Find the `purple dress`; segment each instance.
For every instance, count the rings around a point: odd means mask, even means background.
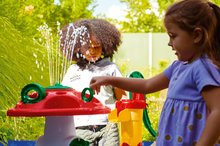
[[[212,64],[210,60],[206,57],[200,58],[191,63],[176,61],[164,71],[165,76],[170,80],[168,89],[167,98],[164,104],[160,119],[157,138],[156,143],[157,146],[192,146],[196,144],[200,137],[205,126],[206,120],[208,113],[205,103],[201,95],[202,90],[206,85],[220,86],[220,70],[218,70],[216,66]]]

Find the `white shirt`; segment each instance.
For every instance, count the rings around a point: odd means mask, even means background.
[[[92,77],[97,76],[117,76],[121,77],[122,75],[119,69],[116,64],[112,63],[109,59],[105,58],[96,63],[92,64],[89,64],[87,68],[82,70],[83,69],[80,69],[78,65],[74,64],[70,66],[66,73],[62,82],[62,85],[71,87],[77,91],[82,92],[83,89],[89,86],[90,81]],[[108,121],[107,114],[98,114],[96,115],[80,115],[74,116],[75,125],[76,127],[80,126],[95,125],[103,125],[107,124]],[[94,97],[98,99],[103,105],[105,105],[110,108],[113,109],[115,108],[115,102],[116,100],[114,96],[114,92],[112,86],[102,86],[99,94],[95,94]]]

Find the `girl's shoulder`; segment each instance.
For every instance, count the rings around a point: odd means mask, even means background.
[[[210,71],[214,70],[219,72],[220,70],[211,60],[212,59],[209,59],[206,55],[205,57],[201,57],[194,61],[192,64],[193,65],[195,69],[203,68],[209,71]]]
[[[208,57],[201,57],[197,59],[192,62],[188,63],[190,62],[185,62],[177,60],[173,62],[170,66],[174,68],[178,66],[187,66],[191,68],[192,69],[199,70],[201,68],[209,69],[214,70],[219,70],[220,72],[220,69],[214,64],[213,63]]]
[[[200,61],[202,65],[206,70],[210,76],[212,76],[215,81],[219,84],[220,84],[220,77],[219,79],[220,75],[220,71],[219,67],[218,67],[207,57],[203,57],[205,58],[201,58]]]
[[[94,64],[96,67],[103,68],[107,68],[114,69],[119,67],[114,63],[112,61],[111,62],[109,58],[105,58]]]
[[[79,69],[80,67],[76,64],[71,64],[69,67],[69,69],[73,69],[71,70],[75,69]]]
[[[109,58],[103,58],[103,59],[94,64],[94,65],[98,66],[102,67],[100,66],[105,66],[113,64],[113,62],[111,62]]]
[[[78,71],[82,71],[78,65],[76,64],[71,64],[68,68],[66,72],[67,73],[77,72]],[[64,69],[64,68],[63,67],[63,69]]]

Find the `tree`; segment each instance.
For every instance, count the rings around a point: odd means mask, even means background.
[[[121,2],[126,3],[128,8],[127,12],[126,19],[125,21],[120,22],[122,32],[156,32],[163,31],[163,28],[160,22],[161,20],[156,18],[158,17],[157,15],[152,9],[150,2],[147,0],[121,0]]]
[[[218,0],[211,0],[212,2],[219,6],[220,6],[220,1]]]
[[[37,28],[44,23],[47,23],[52,30],[56,30],[57,24],[57,22],[60,22],[61,26],[62,26],[75,20],[81,18],[92,18],[93,6],[89,11],[88,6],[95,0],[76,0],[72,1],[66,0],[60,0],[60,4],[56,4],[55,5],[54,0],[1,0],[0,3],[0,16],[7,17],[17,30],[21,31],[24,34],[28,36],[34,36],[34,37],[38,36],[38,33]]]
[[[165,11],[168,7],[170,5],[176,1],[178,0],[120,0],[121,2],[126,4],[128,9],[127,10],[126,20],[121,21],[113,20],[109,20],[117,24],[118,24],[122,27],[120,28],[122,32],[165,32],[165,30],[163,24],[163,18]],[[218,5],[220,5],[220,1],[218,0],[212,0],[212,2]],[[153,3],[159,5],[156,7],[152,6],[152,1]]]
[[[66,24],[80,18],[88,18],[92,17],[92,11],[87,8],[93,0],[77,0],[73,1],[67,0],[62,0],[59,5],[54,4],[54,0],[0,0],[0,42],[0,49],[1,53],[0,62],[0,75],[1,73],[0,84],[0,144],[7,145],[7,140],[19,139],[22,140],[36,140],[43,132],[44,119],[40,117],[38,118],[8,118],[6,115],[6,110],[16,105],[16,104],[20,99],[20,91],[25,85],[31,82],[35,82],[40,84],[45,87],[49,85],[49,63],[47,56],[47,52],[44,46],[31,39],[40,37],[40,32],[36,29],[45,23],[53,30],[57,32],[57,21],[61,22],[61,27]]]

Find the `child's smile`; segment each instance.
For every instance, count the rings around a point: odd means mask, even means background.
[[[90,44],[90,45],[89,49],[84,52],[86,53],[82,53],[85,55],[86,60],[88,60],[90,62],[94,62],[98,60],[98,58],[99,60],[102,54],[102,48],[100,44],[96,42],[98,41],[96,39],[95,37],[91,37]]]

